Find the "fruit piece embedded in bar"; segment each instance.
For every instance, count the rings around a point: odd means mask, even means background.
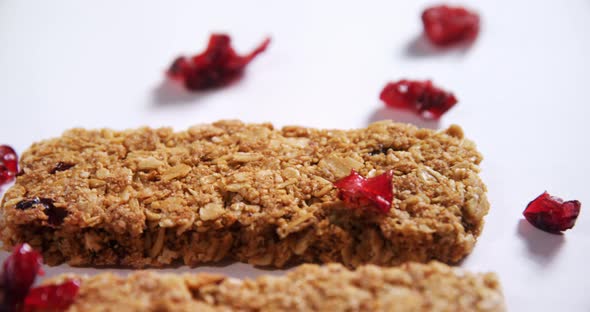
[[[338,263],[324,266],[305,264],[282,276],[262,276],[255,279],[240,280],[205,273],[177,275],[140,271],[125,277],[105,273],[90,277],[62,276],[55,279],[55,284],[67,279],[79,279],[81,286],[77,297],[67,311],[106,311],[110,310],[131,311],[490,311],[505,311],[505,305],[499,281],[494,273],[474,274],[436,262],[427,264],[409,263],[396,267],[386,268],[370,265],[362,266],[351,272]]]
[[[212,124],[196,126],[180,133],[168,128],[156,129],[144,128],[124,131],[75,129],[65,132],[61,137],[34,144],[21,156],[22,173],[4,196],[0,213],[0,235],[6,247],[25,241],[42,252],[46,263],[53,265],[64,262],[80,266],[124,265],[137,268],[183,263],[191,266],[225,259],[247,262],[255,265],[279,267],[304,262],[319,263],[338,262],[352,268],[362,264],[394,265],[407,261],[425,262],[433,259],[448,263],[458,262],[471,251],[481,230],[489,205],[485,194],[486,188],[478,176],[480,155],[471,141],[464,138],[460,127],[454,126],[440,132],[387,121],[371,124],[367,128],[354,130],[323,130],[292,126],[276,129],[270,124],[247,124],[237,121],[220,121]],[[333,183],[350,174],[353,169],[361,176],[370,178],[391,171],[393,195],[390,210],[375,209],[368,201],[366,207],[351,206],[340,200],[339,192]]]

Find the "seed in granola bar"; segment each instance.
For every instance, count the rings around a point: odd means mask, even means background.
[[[62,311],[67,309],[74,301],[78,293],[80,286],[80,282],[76,280],[69,280],[57,285],[48,285],[36,287],[30,290],[24,301],[25,310],[49,310],[53,311],[55,310]]]
[[[581,204],[578,200],[563,201],[563,199],[549,195],[547,192],[545,192],[529,203],[523,213],[525,217],[531,224],[540,229],[547,232],[556,233],[570,229],[574,226],[581,209]]]
[[[392,186],[393,171],[390,170],[380,175],[370,178],[361,177],[353,168],[349,176],[345,177],[334,183],[335,187],[339,188],[339,196],[345,203],[348,207],[359,207],[374,206],[381,212],[386,214],[390,211],[393,198],[393,184]]]
[[[434,86],[430,80],[424,81],[404,80],[388,83],[382,91],[380,95],[380,99],[385,102],[387,106],[395,108],[405,109],[413,111],[427,119],[438,119],[458,102],[456,97],[451,93]]]
[[[208,45],[205,51],[200,54],[190,57],[181,56],[176,59],[168,70],[167,74],[169,78],[182,82],[187,89],[193,91],[210,89],[226,85],[240,77],[243,73],[245,68],[256,56],[264,51],[270,42],[270,38],[265,39],[255,50],[248,54],[243,56],[237,54],[231,45],[231,40],[229,36],[224,34],[211,34]]]
[[[424,30],[427,37],[432,43],[441,46],[446,46],[455,43],[474,40],[478,36],[480,20],[479,15],[462,7],[451,7],[444,5],[438,5],[425,10],[422,15],[422,21],[424,26]]]
[[[18,159],[16,153],[13,148],[7,145],[0,145],[0,186],[13,180],[16,175],[18,171]]]
[[[38,274],[44,274],[41,268],[42,262],[42,258],[40,254],[25,243],[15,247],[11,255],[7,257],[3,264],[2,281],[3,286],[0,290],[3,300],[0,305],[8,307],[8,311],[15,310],[18,305],[23,301],[36,278]]]
[[[59,171],[64,171],[69,169],[76,165],[75,164],[63,162],[59,161],[56,165],[50,172],[52,174],[54,174]]]

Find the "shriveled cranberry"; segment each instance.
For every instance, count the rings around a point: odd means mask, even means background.
[[[54,207],[54,202],[52,199],[48,198],[32,197],[34,198],[19,201],[16,205],[16,208],[21,210],[25,210],[29,209],[38,204],[42,204],[43,205],[45,209],[50,209],[53,205]]]
[[[354,170],[352,170],[349,176],[345,177],[334,183],[339,190],[339,196],[345,203],[348,207],[361,207],[374,206],[381,212],[386,214],[390,211],[393,198],[393,186],[392,181],[393,175],[393,171],[388,171],[380,175],[370,178],[363,177]]]
[[[1,163],[9,170],[16,173],[18,170],[18,161],[16,153],[12,147],[5,145],[0,145],[0,163]]]
[[[574,226],[581,209],[581,204],[578,200],[564,201],[560,198],[549,195],[547,192],[545,192],[529,203],[523,213],[525,217],[531,224],[540,229],[552,233],[556,233],[570,229]]]
[[[13,180],[16,175],[18,171],[18,159],[15,151],[10,146],[4,145],[0,145],[0,186]]]
[[[64,171],[69,169],[76,165],[75,164],[64,162],[60,162],[62,161],[58,162],[54,168],[49,171],[51,172],[49,173],[54,174],[59,171]]]
[[[55,226],[61,225],[68,214],[67,210],[64,208],[54,206],[54,202],[52,199],[48,198],[32,197],[34,198],[19,201],[16,205],[16,209],[25,210],[32,208],[36,205],[41,204],[44,208],[43,212],[48,216],[48,223]]]
[[[9,182],[12,181],[13,177],[12,173],[6,168],[5,167],[0,165],[0,186]]]
[[[23,301],[36,278],[37,274],[44,274],[41,268],[42,262],[42,258],[40,254],[32,249],[28,244],[22,244],[15,247],[12,254],[5,260],[3,266],[2,281],[4,293],[4,305],[15,309],[16,306]]]
[[[474,40],[477,37],[479,30],[480,19],[478,14],[461,7],[451,7],[444,5],[439,5],[427,9],[423,12],[422,17],[425,32],[428,39],[433,43],[440,46],[445,46],[455,43]]]
[[[15,206],[16,206],[16,209],[22,210],[26,210],[31,208],[35,205],[39,204],[41,201],[42,200],[38,197],[35,197],[31,199],[22,200],[18,202]]]
[[[65,310],[73,303],[78,293],[80,286],[80,282],[76,280],[69,280],[57,285],[49,285],[37,287],[30,290],[24,301],[24,311],[49,310]]]
[[[65,218],[67,217],[68,213],[66,209],[58,207],[53,206],[49,209],[44,210],[44,212],[48,217],[48,223],[55,226],[59,226],[59,225],[63,224]]]
[[[182,56],[177,58],[170,67],[167,73],[170,78],[174,80],[181,81],[188,90],[204,90],[226,85],[240,77],[243,73],[246,66],[259,54],[265,50],[270,42],[269,38],[265,39],[262,44],[250,53],[244,56],[238,55],[232,47],[230,36],[223,34],[214,34],[210,36],[208,45],[205,51],[190,58]]]
[[[458,102],[455,96],[451,93],[434,86],[430,80],[424,81],[414,81],[405,79],[396,82],[388,83],[381,92],[380,98],[387,106],[397,108],[411,110],[419,114],[424,118],[429,119],[438,119]]]

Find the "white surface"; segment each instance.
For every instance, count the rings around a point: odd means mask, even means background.
[[[237,117],[249,122],[271,121],[278,126],[293,124],[329,128],[352,128],[365,126],[372,120],[387,118],[413,120],[384,110],[377,97],[385,82],[402,78],[433,78],[435,83],[455,92],[461,102],[441,119],[441,128],[458,122],[484,155],[482,176],[488,187],[492,208],[486,219],[486,226],[474,252],[461,265],[466,268],[499,272],[510,311],[590,311],[590,270],[586,264],[590,255],[590,217],[584,205],[576,227],[562,236],[542,233],[520,219],[525,205],[544,190],[561,197],[590,203],[587,179],[590,175],[588,133],[590,70],[590,0],[551,1],[472,1],[469,5],[479,11],[483,19],[481,36],[469,50],[424,51],[419,17],[426,1],[385,1],[357,6],[341,2],[297,1],[290,4],[274,1],[207,2],[151,1],[4,1],[0,2],[0,143],[12,144],[20,153],[35,140],[56,136],[71,126],[121,128],[170,125],[180,130],[192,124]],[[270,48],[249,66],[244,80],[227,88],[199,95],[187,94],[163,83],[163,72],[176,55],[201,51],[211,31],[226,31],[232,35],[237,51],[248,52],[268,34],[273,38]],[[253,276],[262,272],[243,264],[195,269],[220,271],[236,276]],[[62,270],[81,271],[64,267],[46,269],[50,275]]]

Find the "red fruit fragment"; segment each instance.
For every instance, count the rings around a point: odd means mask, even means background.
[[[578,200],[564,201],[560,198],[549,195],[547,192],[545,192],[529,203],[523,213],[525,217],[531,224],[540,229],[552,233],[556,233],[570,229],[574,226],[581,209],[581,204]]]
[[[4,145],[0,145],[0,186],[13,180],[18,172],[18,159],[15,151],[10,146]]]
[[[375,206],[381,212],[386,214],[390,211],[393,198],[393,186],[392,182],[393,174],[392,170],[386,172],[380,175],[370,178],[363,177],[354,170],[352,170],[349,176],[345,177],[334,183],[335,187],[339,188],[339,197],[344,201],[347,206],[354,207],[358,207]]]
[[[37,287],[30,290],[24,301],[24,311],[34,311],[39,309],[48,310],[65,310],[73,303],[78,293],[80,286],[80,282],[76,280],[69,280],[57,285],[49,285]]]
[[[444,46],[464,41],[473,41],[477,36],[479,31],[480,19],[478,14],[461,7],[451,7],[444,5],[439,5],[427,9],[423,12],[422,17],[425,32],[427,37],[432,43],[440,46]]]
[[[380,99],[385,102],[387,106],[396,108],[412,110],[427,119],[438,119],[458,102],[454,94],[443,90],[433,85],[430,80],[424,81],[403,80],[389,83],[385,86],[380,95]]]
[[[29,290],[33,284],[38,274],[44,274],[41,268],[42,262],[42,258],[40,254],[32,249],[27,243],[15,247],[14,251],[4,262],[3,267],[2,282],[4,286],[4,292],[5,304],[9,306],[15,306],[23,301]]]
[[[25,199],[18,202],[15,206],[16,209],[23,210],[27,210],[39,205],[43,205],[43,211],[48,217],[47,222],[51,225],[56,226],[60,226],[64,221],[68,214],[67,208],[57,207],[54,204],[54,200],[48,198],[44,198],[34,197],[31,199]]]
[[[173,63],[167,72],[167,74],[171,79],[183,82],[186,88],[193,91],[209,89],[226,85],[240,77],[242,75],[245,68],[255,57],[266,49],[270,42],[270,38],[265,39],[255,50],[244,56],[238,55],[232,47],[230,36],[223,34],[214,34],[210,37],[208,45],[205,51],[190,58],[182,56],[177,58]]]

